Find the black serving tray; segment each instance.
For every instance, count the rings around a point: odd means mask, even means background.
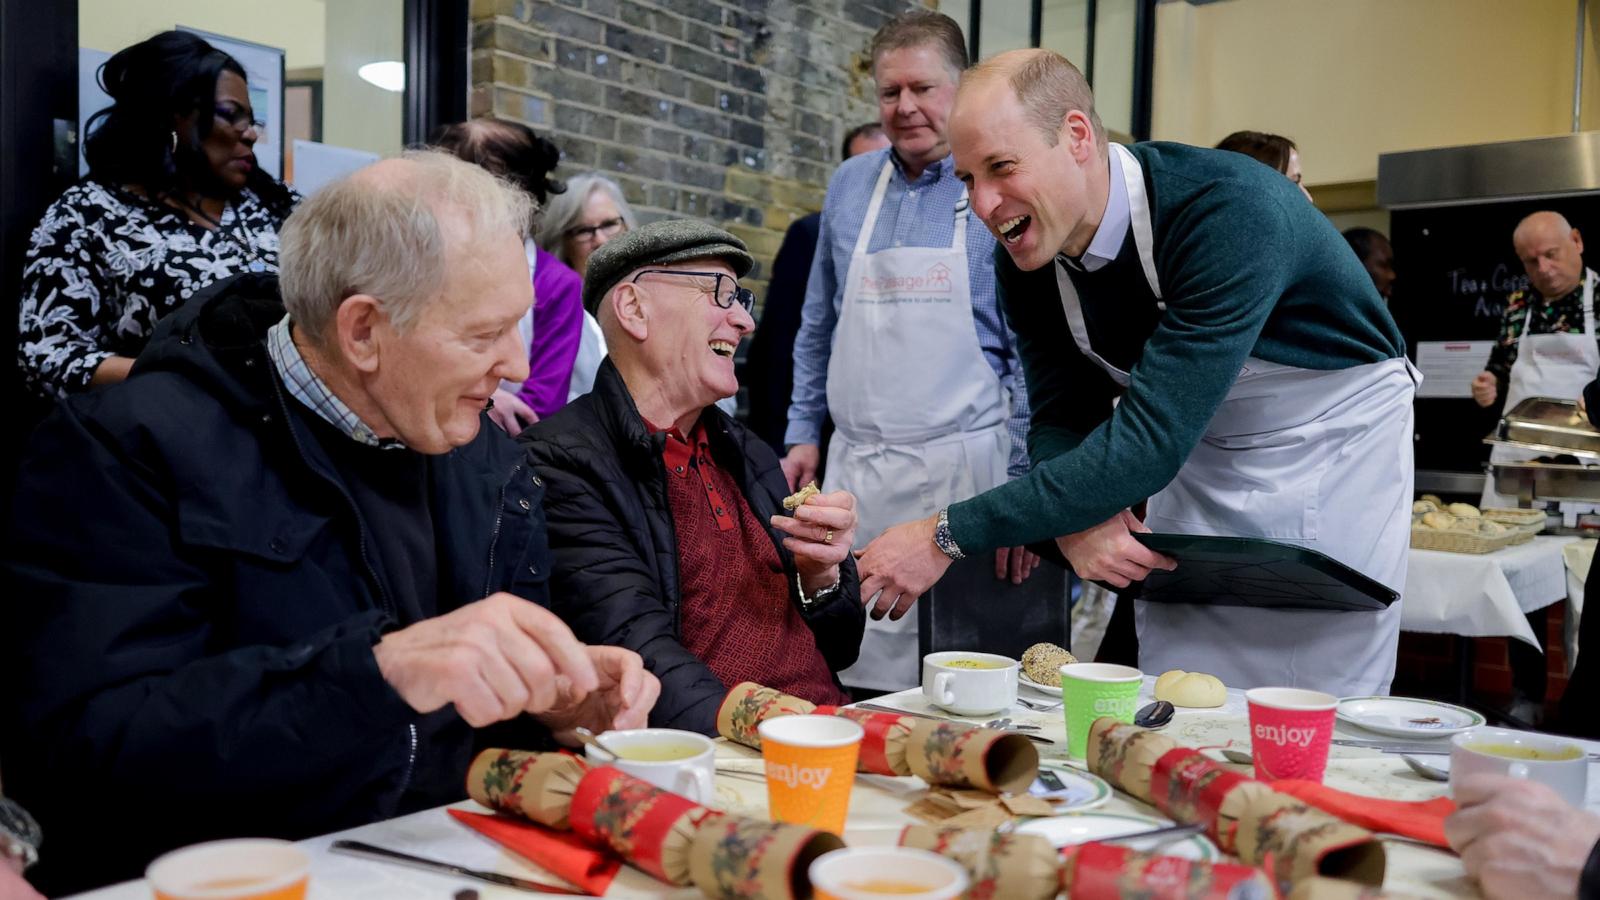
[[[1149,548],[1179,561],[1175,571],[1154,571],[1142,582],[1117,593],[1153,602],[1335,611],[1382,611],[1400,597],[1396,591],[1318,551],[1267,539],[1159,533],[1136,533],[1132,536]]]

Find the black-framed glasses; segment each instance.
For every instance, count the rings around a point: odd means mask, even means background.
[[[736,301],[748,313],[752,312],[755,299],[754,292],[747,288],[739,287],[735,277],[726,273],[711,271],[698,271],[656,268],[639,271],[631,281],[635,282],[646,274],[658,274],[707,278],[714,278],[713,299],[717,306],[723,309],[730,309]],[[724,288],[724,279],[728,284]]]
[[[573,227],[566,230],[563,235],[569,239],[583,243],[592,243],[598,238],[610,239],[625,228],[624,220],[619,217],[613,217],[594,225]]]
[[[231,104],[217,104],[214,109],[215,116],[241,134],[253,127],[259,131],[265,128],[266,122],[256,118],[252,109],[244,107],[238,107]]]

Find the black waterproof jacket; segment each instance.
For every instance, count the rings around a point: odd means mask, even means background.
[[[35,812],[46,834],[34,880],[52,894],[138,875],[156,852],[196,841],[239,835],[302,838],[460,799],[476,735],[450,708],[419,716],[382,680],[371,648],[387,630],[408,625],[373,572],[367,532],[341,479],[309,430],[311,413],[286,393],[265,350],[264,334],[284,314],[273,277],[245,275],[200,293],[161,325],[126,383],[63,403],[33,435],[3,546],[6,587],[0,601],[1,764],[6,792]],[[442,607],[453,608],[502,589],[545,604],[548,572],[540,483],[528,469],[520,447],[485,418],[474,442],[428,461]],[[527,719],[496,738],[531,745],[549,737]]]
[[[650,717],[651,725],[715,733],[717,710],[727,690],[707,666],[682,645],[677,539],[669,506],[663,453],[665,434],[649,432],[620,375],[608,357],[600,366],[593,391],[522,433],[532,466],[547,481],[546,514],[555,566],[550,592],[552,607],[584,642],[620,645],[638,652],[661,683],[661,695]],[[781,500],[789,493],[776,456],[768,445],[713,405],[702,413],[714,462],[732,475],[755,516],[763,522],[783,511]],[[829,667],[836,672],[856,661],[866,621],[853,559],[842,565],[841,589],[833,599],[803,614]],[[782,545],[783,532],[767,528],[790,577],[792,602],[799,604],[792,555]]]

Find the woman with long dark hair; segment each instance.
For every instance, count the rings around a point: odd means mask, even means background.
[[[262,124],[254,116],[243,67],[231,57],[190,32],[168,31],[116,53],[101,68],[98,80],[113,104],[90,118],[85,149],[90,175],[51,204],[32,237],[21,284],[19,362],[28,384],[44,396],[64,396],[123,379],[158,321],[201,288],[243,271],[277,271],[279,228],[298,198],[291,190],[259,169],[253,150]]]

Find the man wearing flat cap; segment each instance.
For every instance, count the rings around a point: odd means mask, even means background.
[[[718,708],[729,686],[750,679],[820,704],[849,702],[834,673],[856,661],[865,624],[856,571],[849,553],[856,527],[855,497],[846,492],[813,495],[790,513],[783,506],[788,484],[770,447],[714,405],[738,391],[733,361],[737,344],[753,330],[751,292],[737,284],[754,263],[741,240],[704,222],[673,219],[630,231],[595,251],[587,267],[583,303],[595,311],[609,349],[591,392],[524,432],[532,466],[547,482],[545,506],[554,561],[551,605],[581,639],[625,647],[638,652],[663,686],[650,724],[713,733]]]

